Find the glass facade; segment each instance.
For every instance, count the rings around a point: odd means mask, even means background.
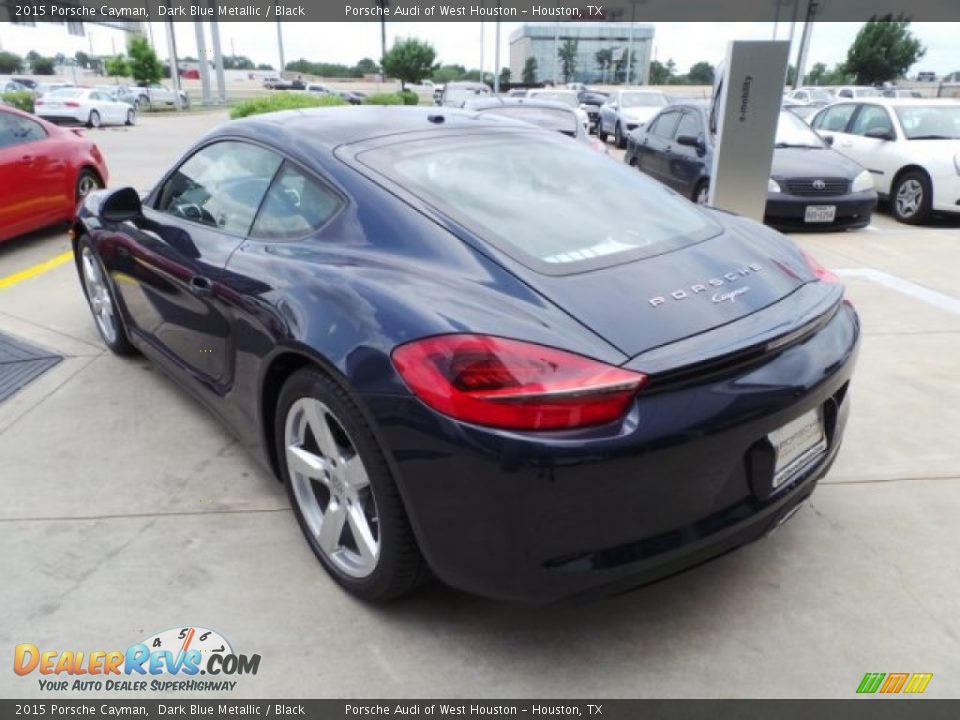
[[[553,23],[524,24],[510,35],[510,68],[512,82],[523,82],[524,70],[529,57],[537,61],[534,82],[580,82],[588,84],[610,84],[615,83],[644,84],[648,82],[654,30],[652,26],[639,23],[619,22],[561,22]],[[564,64],[560,53],[569,48],[573,61],[567,69],[572,71],[564,78]],[[632,46],[634,59],[628,64],[627,52]]]

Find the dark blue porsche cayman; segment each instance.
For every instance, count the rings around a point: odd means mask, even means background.
[[[72,233],[81,283],[103,340],[116,353],[142,352],[199,398],[285,485],[308,543],[332,578],[362,599],[383,600],[406,594],[431,574],[456,587],[494,597],[537,601],[630,588],[682,570],[756,539],[786,520],[809,495],[836,457],[849,407],[847,392],[858,346],[859,322],[837,279],[778,233],[753,222],[695,205],[652,180],[563,136],[502,118],[449,109],[358,107],[279,113],[228,123],[201,139],[143,198],[130,188],[91,193],[80,209]]]

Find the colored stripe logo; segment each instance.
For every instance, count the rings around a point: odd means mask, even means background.
[[[912,694],[920,694],[924,692],[933,677],[933,673],[871,673],[867,672],[863,677],[856,691],[859,694],[897,694],[901,693]]]

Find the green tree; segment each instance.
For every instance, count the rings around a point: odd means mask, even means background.
[[[786,75],[786,84],[792,86],[796,80],[797,68],[792,64],[788,64]],[[804,83],[803,82],[803,78],[800,79],[800,84]]]
[[[77,51],[74,56],[77,65],[82,68],[87,69],[91,68],[91,60],[90,56],[86,53],[82,51]]]
[[[147,85],[160,81],[164,74],[162,65],[146,38],[139,36],[135,36],[129,41],[128,48],[130,71],[130,75],[134,80],[143,85]]]
[[[0,73],[8,74],[20,72],[24,60],[17,54],[7,51],[0,51]]]
[[[104,62],[104,70],[106,75],[110,77],[130,77],[130,65],[126,58],[120,54],[112,58],[107,58]]]
[[[635,71],[636,67],[636,54],[631,52],[625,48],[623,52],[615,62],[614,73],[614,78],[615,82],[627,82],[627,68],[629,59],[631,68]],[[670,76],[673,80],[675,64],[671,59],[668,63],[668,67],[670,67]]]
[[[696,85],[712,85],[714,81],[715,68],[708,62],[702,61],[694,64],[690,69],[687,75],[690,83]]]
[[[462,65],[453,64],[441,65],[438,64],[432,69],[431,78],[435,83],[444,84],[448,82],[454,81],[462,79],[467,69]]]
[[[806,77],[807,82],[812,85],[820,85],[825,84],[824,80],[828,72],[827,67],[823,62],[816,62],[811,68]]]
[[[522,72],[522,79],[523,83],[529,84],[537,82],[538,64],[535,57],[527,57]]]
[[[670,84],[670,74],[665,65],[657,60],[653,60],[650,65],[650,83],[653,85],[666,85]]]
[[[401,83],[401,91],[406,89],[406,83],[418,84],[425,78],[431,75],[436,54],[434,48],[428,43],[412,38],[395,41],[394,45],[385,55],[382,63],[384,75],[399,79]]]
[[[606,82],[606,73],[613,63],[613,50],[609,48],[597,50],[594,56],[601,73],[601,82]]]
[[[561,62],[561,71],[565,82],[569,82],[576,75],[577,63],[578,40],[570,38],[564,40],[558,51],[558,56]]]
[[[261,63],[256,66],[256,70],[261,71],[272,71],[275,69],[271,64]]]
[[[895,17],[889,13],[878,18],[874,16],[861,28],[848,51],[845,67],[846,71],[855,76],[857,84],[874,85],[904,77],[911,66],[926,54],[926,49],[921,43],[909,30],[910,23],[902,13]]]
[[[251,70],[255,68],[253,61],[248,57],[241,55],[230,55],[223,57],[223,65],[224,69],[228,69]]]
[[[374,60],[368,57],[364,57],[355,65],[356,75],[359,77],[369,74],[376,74],[380,72],[380,67]]]
[[[511,79],[511,71],[509,67],[502,67],[499,78],[499,85],[501,89],[505,87],[509,86]]]
[[[54,61],[53,58],[36,55],[30,61],[32,73],[36,75],[55,75]]]

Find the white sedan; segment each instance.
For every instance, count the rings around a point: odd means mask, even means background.
[[[574,90],[564,89],[544,88],[546,89],[529,89],[525,97],[534,98],[541,101],[556,102],[566,105],[571,108],[585,128],[589,128],[589,118],[586,112],[579,105],[578,95]]]
[[[74,122],[94,128],[109,124],[132,125],[136,123],[136,110],[130,105],[124,102],[112,100],[109,95],[95,89],[72,87],[53,91],[35,101],[35,115],[53,122]]]
[[[879,194],[890,199],[890,209],[895,218],[904,223],[917,224],[927,221],[935,212],[960,213],[960,101],[872,97],[838,102],[823,109],[811,120],[811,126],[833,143],[833,148],[870,170]]]

